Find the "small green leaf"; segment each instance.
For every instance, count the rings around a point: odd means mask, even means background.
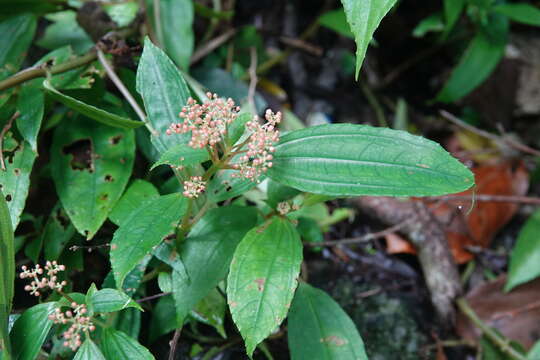
[[[120,311],[114,319],[113,323],[113,327],[117,330],[121,331],[133,338],[138,338],[140,334],[142,314],[138,309],[132,307]]]
[[[420,38],[424,36],[429,32],[438,32],[444,30],[444,25],[442,19],[441,13],[439,12],[433,14],[422,19],[418,25],[414,28],[412,33],[413,37]]]
[[[135,340],[127,335],[123,332],[115,330],[111,328],[104,328],[101,339],[100,347],[106,359],[126,359],[149,360],[153,360],[155,359],[149,351]]]
[[[130,177],[134,159],[135,145],[133,131],[110,127],[78,118],[65,123],[56,128],[51,149],[52,167],[52,176],[61,201],[76,229],[88,239],[92,238],[107,218],[109,213],[120,197]]]
[[[525,24],[530,25],[536,26],[540,26],[540,9],[536,7],[529,4],[523,3],[506,3],[494,6],[493,11],[506,16],[511,20]]]
[[[151,1],[147,1],[147,6],[148,16],[156,34],[165,51],[174,61],[178,66],[184,70],[188,69],[194,46],[194,36],[192,27],[194,16],[193,0],[159,0],[159,16],[160,22],[158,27],[155,26],[155,9]]]
[[[13,327],[10,335],[13,351],[13,359],[20,360],[34,360],[37,358],[41,348],[54,322],[47,317],[56,310],[56,303],[52,302],[48,302],[42,304],[36,305],[28,309],[18,318]]]
[[[257,183],[248,179],[232,176],[239,173],[235,170],[219,170],[209,182],[207,188],[206,193],[209,199],[213,202],[219,202],[241,195],[257,185]]]
[[[16,120],[17,127],[23,138],[30,144],[33,151],[37,154],[37,139],[44,113],[44,95],[41,87],[41,83],[39,80],[30,82],[22,86],[19,94],[17,106],[20,115]]]
[[[226,275],[236,246],[249,229],[256,224],[256,214],[253,208],[231,206],[227,206],[210,210],[193,228],[182,247],[180,255],[183,260],[189,278],[177,271],[173,271],[172,276],[173,295],[176,305],[177,326],[182,326],[187,315]]]
[[[145,125],[140,121],[136,121],[119,116],[108,112],[96,107],[86,104],[83,102],[63,94],[59,92],[52,86],[48,80],[43,81],[43,87],[46,89],[48,94],[68,107],[87,117],[103,124],[118,128],[127,129],[133,129]]]
[[[19,68],[26,55],[35,33],[37,21],[35,16],[28,14],[24,14],[13,17],[11,17],[0,23],[0,34],[3,34],[0,38],[0,68],[5,68],[11,73],[16,72]]]
[[[450,32],[459,18],[464,8],[465,4],[465,0],[444,0],[444,12],[445,24],[443,38],[445,38]]]
[[[271,206],[275,208],[277,205],[279,203],[292,198],[300,193],[298,190],[281,184],[273,180],[269,179],[267,189],[267,197],[268,195],[267,203]]]
[[[36,43],[37,45],[49,50],[53,50],[66,45],[71,45],[77,54],[81,54],[90,49],[94,44],[90,37],[86,33],[77,23],[75,11],[67,10],[46,15],[45,18],[51,22],[47,27],[44,34]]]
[[[424,138],[401,131],[353,124],[329,124],[293,131],[284,135],[276,147],[272,166],[268,171],[267,176],[274,180],[302,191],[335,196],[377,195],[382,196],[415,196],[436,195],[459,192],[467,189],[474,184],[473,174],[463,165],[449,154],[438,144]]]
[[[54,260],[58,260],[67,243],[72,239],[76,231],[64,209],[62,207],[59,201],[54,207],[41,233],[41,242],[44,246],[44,253],[45,259],[52,261]]]
[[[174,232],[175,228],[186,209],[186,198],[180,194],[175,193],[169,195],[161,196],[149,202],[134,212],[126,219],[115,233],[111,245],[110,259],[117,287],[121,287],[126,276],[144,257],[168,235]]]
[[[346,14],[347,21],[354,36],[357,47],[356,56],[356,73],[355,77],[357,78],[368,46],[375,31],[382,19],[395,4],[397,0],[365,0],[361,1],[355,0],[341,0]]]
[[[186,143],[190,135],[188,134],[181,134],[166,135],[166,131],[171,124],[179,122],[179,114],[190,96],[190,92],[182,76],[177,68],[171,60],[157,47],[147,38],[145,40],[143,53],[141,57],[137,71],[136,82],[136,87],[143,99],[149,121],[156,132],[152,137],[152,141],[159,152],[163,152],[169,148],[179,143]]]
[[[0,348],[7,352],[6,358],[11,352],[11,348],[8,334],[9,334],[8,328],[9,316],[11,310],[14,291],[15,267],[14,237],[11,219],[4,195],[0,188]]]
[[[12,222],[13,229],[16,229],[23,211],[28,193],[30,182],[30,175],[36,155],[32,150],[30,145],[27,142],[21,141],[16,149],[11,153],[4,151],[4,155],[6,170],[4,171],[0,170],[0,184],[4,193],[5,199],[7,202]]]
[[[229,125],[228,130],[227,139],[229,145],[234,145],[241,138],[245,131],[245,127],[246,123],[253,119],[253,115],[249,112],[243,112],[238,115],[238,117]]]
[[[321,15],[319,19],[319,23],[323,26],[328,28],[346,37],[350,38],[354,38],[354,35],[351,30],[347,21],[344,9],[338,9],[329,11]]]
[[[471,41],[461,58],[459,62],[453,70],[447,82],[437,95],[435,100],[447,103],[458,100],[468,94],[488,78],[503,56],[506,43],[508,28],[508,21],[498,14],[491,22],[492,26],[491,29],[499,35],[491,37],[487,31],[478,31],[476,35]]]
[[[152,254],[147,254],[126,276],[122,285],[122,290],[129,296],[133,296],[137,291],[140,286],[148,264],[152,258]],[[112,269],[107,275],[104,280],[102,284],[102,288],[117,288],[116,283]]]
[[[519,233],[517,241],[510,256],[510,262],[507,282],[505,287],[505,291],[509,291],[516,286],[532,280],[540,275],[540,243],[538,240],[538,235],[540,232],[540,210],[537,210],[527,221]]]
[[[229,307],[234,321],[245,341],[247,352],[250,357],[257,345],[279,326],[286,316],[295,292],[302,259],[302,246],[298,233],[288,220],[276,217],[263,225],[248,232],[237,247],[231,265],[227,283],[227,294]]]
[[[139,4],[132,2],[125,3],[120,3],[104,4],[103,7],[104,9],[114,22],[120,27],[126,27],[130,25],[135,19],[137,15],[139,8]]]
[[[152,165],[151,170],[161,165],[169,165],[175,167],[183,167],[191,165],[195,165],[201,163],[210,159],[207,149],[203,148],[199,148],[195,149],[191,147],[186,144],[178,144],[171,147],[163,153],[158,161]]]
[[[106,360],[102,353],[95,343],[93,343],[91,339],[87,338],[81,346],[75,355],[73,360]]]
[[[106,288],[93,293],[90,298],[93,307],[94,313],[105,313],[119,311],[131,307],[135,308],[143,312],[143,309],[134,300],[124,293],[115,289]]]
[[[176,318],[170,315],[175,312],[175,303],[172,295],[167,295],[160,298],[157,303],[153,311],[153,315],[151,319],[149,337],[149,343],[155,342],[159,337],[172,331],[176,329]]]
[[[288,339],[292,360],[310,360],[314,359],[327,360],[337,360],[346,359],[367,360],[363,342],[353,322],[334,300],[324,292],[302,282],[297,289],[289,314],[288,327]]]
[[[224,327],[224,319],[227,305],[225,298],[216,287],[209,292],[207,296],[200,301],[191,312],[192,316],[199,321],[215,328],[218,333],[224,338],[227,338]]]
[[[154,199],[159,197],[159,193],[153,184],[144,180],[136,179],[131,184],[124,194],[120,199],[111,212],[109,216],[110,220],[118,226],[131,215],[131,213],[137,210],[141,206]]]
[[[90,89],[94,80],[92,76],[93,72],[90,70],[92,66],[83,66],[51,76],[50,81],[51,86],[55,89]],[[46,64],[51,67],[65,63],[72,60],[75,56],[70,46],[65,46],[55,50],[47,54],[34,64],[35,67],[43,64]],[[41,80],[34,80],[42,85],[43,79]]]

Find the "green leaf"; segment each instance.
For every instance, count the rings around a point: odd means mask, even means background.
[[[514,21],[529,25],[540,26],[540,9],[534,6],[524,3],[505,3],[493,7],[493,11],[506,16],[510,19]]]
[[[145,125],[140,121],[136,121],[122,117],[118,115],[110,113],[99,108],[86,104],[83,102],[66,95],[59,92],[52,86],[48,80],[44,80],[43,85],[48,94],[68,107],[89,118],[106,125],[117,128],[128,129],[133,129]]]
[[[276,217],[263,225],[249,231],[237,247],[231,265],[227,283],[227,294],[229,307],[234,321],[245,341],[247,352],[250,357],[256,346],[281,324],[288,312],[296,287],[302,259],[302,246],[298,233],[288,220]]]
[[[538,240],[538,235],[540,231],[540,210],[537,210],[527,221],[519,233],[517,241],[511,253],[507,282],[505,286],[505,291],[509,291],[516,286],[532,280],[540,275],[540,243]]]
[[[54,322],[48,318],[56,309],[56,302],[48,302],[42,304],[36,305],[28,309],[18,318],[13,327],[10,334],[13,351],[13,360],[34,360],[38,357],[41,347],[45,340]]]
[[[23,141],[18,146],[12,153],[7,153],[4,148],[4,155],[6,170],[4,171],[0,170],[0,184],[4,193],[8,206],[12,222],[13,229],[16,229],[23,211],[28,193],[30,182],[30,174],[36,155],[32,150],[29,144]]]
[[[110,360],[117,359],[130,359],[145,360],[154,359],[151,353],[134,339],[122,332],[109,328],[104,328],[101,339],[100,347],[106,359]]]
[[[144,257],[168,235],[174,232],[175,228],[186,209],[186,198],[181,195],[176,193],[159,197],[149,202],[132,213],[121,225],[119,229],[115,232],[111,245],[110,259],[117,287],[121,287],[128,272],[132,270]]]
[[[110,213],[109,217],[112,222],[119,226],[136,210],[148,202],[159,197],[159,193],[153,184],[144,180],[136,179],[132,183]]]
[[[239,172],[235,170],[219,170],[212,178],[209,182],[207,188],[206,193],[209,199],[213,202],[219,202],[241,195],[257,185],[257,183],[248,179],[232,176]]]
[[[77,117],[56,128],[51,149],[52,175],[60,199],[76,229],[88,239],[92,238],[107,218],[109,213],[120,197],[130,177],[134,160],[135,146],[133,131],[110,127],[85,120]]]
[[[163,152],[169,148],[179,143],[186,143],[190,135],[188,134],[180,134],[166,135],[166,131],[171,124],[180,122],[179,114],[190,96],[190,92],[182,76],[177,68],[169,58],[147,38],[145,40],[143,53],[141,57],[137,71],[136,82],[136,87],[143,99],[149,121],[156,132],[152,137],[152,141],[159,152]]]
[[[8,328],[9,316],[11,310],[14,291],[15,267],[14,237],[11,219],[6,201],[0,188],[0,349],[2,349],[9,355],[11,352],[11,348],[8,334],[9,334]]]
[[[445,38],[450,32],[454,26],[464,8],[465,4],[465,0],[444,0],[444,9],[445,25],[444,29],[443,38]]]
[[[224,338],[227,338],[224,327],[224,320],[226,309],[226,299],[216,287],[209,292],[207,296],[200,301],[191,312],[192,316],[199,321],[215,328],[218,333]]]
[[[247,231],[256,224],[256,214],[253,208],[231,206],[227,206],[210,210],[194,227],[183,245],[180,255],[183,261],[189,278],[174,270],[172,276],[173,295],[176,305],[176,312],[177,324],[180,328],[189,313],[227,274],[235,248]]]
[[[155,19],[155,9],[151,1],[147,1],[147,6],[148,16],[156,34],[165,51],[174,61],[178,66],[184,70],[188,69],[194,46],[194,36],[192,27],[194,16],[193,0],[159,0],[159,24],[156,28]]]
[[[463,165],[449,154],[438,144],[424,138],[401,131],[353,124],[329,124],[293,131],[284,135],[276,147],[272,166],[268,171],[267,176],[274,180],[302,191],[335,196],[377,195],[382,196],[414,196],[437,195],[459,192],[467,189],[474,184],[473,174]]]
[[[51,76],[49,80],[51,85],[56,89],[79,89],[83,88],[87,89],[91,88],[94,79],[92,76],[91,66],[83,66]],[[47,64],[52,67],[65,63],[73,59],[75,56],[70,46],[65,46],[55,50],[47,54],[34,64],[34,66],[45,64]],[[34,80],[40,83],[40,87],[42,84],[42,80]]]
[[[183,167],[191,165],[195,165],[201,163],[210,159],[209,153],[206,148],[199,148],[195,149],[191,147],[186,144],[178,144],[171,147],[163,153],[158,161],[152,165],[151,170],[161,165],[169,165],[175,167]]]
[[[529,351],[527,354],[527,360],[535,360],[540,359],[540,341],[537,341]]]
[[[149,343],[155,342],[159,337],[172,331],[176,329],[176,318],[170,315],[175,312],[175,303],[172,295],[167,295],[160,298],[157,303],[153,311],[153,315],[151,319],[149,337]]]
[[[347,22],[345,13],[344,9],[338,9],[329,11],[321,15],[319,19],[319,23],[323,26],[328,28],[346,37],[355,38]]]
[[[120,311],[116,317],[114,317],[113,326],[116,329],[125,333],[133,338],[138,338],[140,333],[141,325],[141,311],[132,307]]]
[[[44,113],[44,95],[42,90],[40,80],[30,82],[22,86],[19,94],[17,106],[20,115],[16,120],[17,127],[23,138],[30,144],[33,151],[37,154],[37,139]]]
[[[106,360],[102,353],[95,343],[89,338],[86,339],[75,355],[73,360]]]
[[[152,258],[152,254],[147,254],[126,276],[122,285],[122,290],[129,296],[133,296],[137,291],[140,286],[148,264]],[[116,288],[117,286],[115,280],[112,269],[107,275],[104,280],[102,284],[102,288]]]
[[[37,22],[35,16],[27,14],[22,14],[8,19],[0,23],[0,34],[3,34],[0,38],[0,68],[6,69],[11,73],[15,73],[20,67],[34,36]]]
[[[43,2],[42,0],[0,0],[0,5],[2,8],[2,16],[11,16],[23,13],[27,13],[30,12],[36,14],[42,14],[56,11],[61,10],[61,4],[59,3],[55,4],[47,2]]]
[[[129,26],[135,19],[137,15],[139,8],[139,4],[131,2],[126,2],[128,3],[104,4],[103,8],[111,18],[120,28]]]
[[[492,25],[487,27],[498,34],[492,37],[487,31],[478,31],[463,54],[459,62],[453,70],[447,82],[437,95],[435,100],[447,103],[458,100],[468,94],[488,78],[504,55],[508,30],[508,21],[499,15],[490,21]]]
[[[270,179],[267,186],[267,197],[268,195],[267,203],[274,208],[276,207],[278,203],[288,200],[292,198],[300,193],[298,190],[281,184],[277,182]]]
[[[429,32],[436,32],[444,30],[444,25],[442,19],[441,13],[438,12],[433,14],[422,19],[418,25],[414,28],[412,33],[413,37],[420,38],[424,36]]]
[[[314,359],[327,360],[353,359],[362,360],[367,360],[363,342],[353,322],[334,300],[324,292],[302,282],[297,289],[289,314],[288,327],[288,339],[292,360]]]
[[[91,302],[95,313],[105,313],[119,311],[131,307],[135,308],[143,312],[143,309],[134,300],[124,293],[115,289],[106,288],[95,292],[89,297]]]
[[[249,112],[241,112],[238,116],[228,127],[228,131],[227,138],[229,145],[234,145],[241,138],[245,131],[245,127],[246,123],[250,121],[254,116]]]
[[[395,4],[397,0],[365,0],[361,1],[357,0],[341,0],[346,14],[347,21],[354,36],[357,47],[356,56],[356,72],[355,77],[357,78],[368,46],[375,31],[382,19]]]
[[[77,54],[81,54],[90,49],[94,44],[92,40],[78,24],[76,18],[76,12],[74,11],[68,10],[46,15],[45,18],[52,23],[46,27],[44,35],[36,42],[37,45],[49,50],[53,50],[66,45],[71,45]]]
[[[69,219],[68,215],[62,207],[60,202],[58,202],[53,209],[41,233],[41,243],[44,244],[44,253],[45,259],[52,261],[58,259],[67,244],[73,237],[76,231]]]

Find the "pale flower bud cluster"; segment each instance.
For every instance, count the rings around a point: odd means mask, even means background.
[[[48,318],[56,324],[65,324],[69,323],[73,324],[63,334],[64,341],[63,345],[70,348],[74,351],[82,344],[80,332],[95,331],[95,326],[91,321],[91,317],[84,316],[87,312],[86,306],[83,304],[78,304],[72,301],[71,307],[74,311],[68,310],[64,313],[58,308]]]
[[[198,197],[200,193],[204,192],[206,187],[206,182],[202,180],[202,176],[193,176],[188,180],[184,181],[183,186],[184,189],[183,194],[185,197],[192,198],[196,198]]]
[[[282,116],[281,112],[275,113],[268,109],[265,114],[266,123],[261,125],[257,116],[250,121],[246,123],[246,129],[251,132],[247,146],[247,151],[244,155],[240,157],[239,162],[233,165],[235,169],[239,169],[239,174],[232,175],[238,177],[242,177],[250,180],[259,182],[260,176],[266,172],[273,165],[272,161],[273,157],[272,153],[276,150],[274,146],[279,140],[279,131],[276,126],[280,123]]]
[[[24,289],[32,294],[30,295],[40,296],[42,290],[49,289],[59,291],[67,284],[66,281],[58,281],[57,276],[58,273],[65,270],[65,266],[57,264],[56,260],[52,262],[48,261],[43,269],[38,263],[33,269],[29,269],[25,266],[22,266],[22,271],[20,274],[20,279],[32,279],[30,285],[26,285]]]
[[[232,99],[225,99],[218,98],[217,94],[207,93],[209,99],[202,104],[200,104],[194,99],[190,97],[186,106],[185,105],[179,115],[183,119],[183,122],[171,125],[167,132],[168,136],[174,133],[181,134],[186,133],[191,131],[191,139],[188,144],[193,148],[203,148],[208,145],[213,145],[223,140],[223,138],[227,131],[227,126],[233,122],[236,118],[240,108],[236,106]]]

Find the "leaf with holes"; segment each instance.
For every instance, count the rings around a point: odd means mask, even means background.
[[[100,347],[106,359],[126,359],[149,360],[153,360],[155,359],[149,351],[135,340],[123,332],[109,328],[105,328],[102,333]]]
[[[0,349],[4,349],[8,356],[11,352],[11,348],[8,333],[8,321],[12,306],[12,301],[14,293],[15,267],[14,235],[9,212],[5,199],[0,189]]]
[[[104,356],[100,350],[94,342],[89,338],[87,338],[78,350],[73,359],[74,360],[106,360]]]
[[[52,176],[59,196],[63,206],[76,229],[88,239],[92,238],[103,223],[121,195],[131,175],[135,152],[134,134],[132,130],[119,129],[91,122],[79,117],[64,123],[56,128],[51,149]]]
[[[181,327],[188,313],[226,276],[236,246],[242,238],[256,223],[256,213],[253,208],[233,206],[227,206],[210,210],[193,228],[182,247],[180,255],[184,262],[185,269],[190,278],[184,277],[180,271],[173,271],[172,278],[173,294],[176,306],[177,325]]]
[[[354,36],[357,47],[356,54],[356,77],[357,79],[368,46],[375,31],[382,19],[395,4],[397,0],[341,0],[344,8],[347,21]]]
[[[353,322],[338,304],[326,293],[302,282],[297,289],[289,314],[288,325],[288,339],[292,360],[309,360],[313,359],[330,360],[350,359],[367,360],[363,342]]]
[[[120,289],[127,274],[156,246],[168,235],[174,234],[174,230],[186,210],[187,199],[180,194],[174,193],[157,198],[145,204],[131,214],[121,225],[119,229],[115,232],[111,245],[110,259],[117,287]]]
[[[49,95],[69,108],[98,122],[109,126],[124,129],[133,129],[145,125],[140,121],[136,121],[122,117],[85,103],[74,98],[61,93],[52,86],[48,80],[44,80],[43,86]]]
[[[32,150],[30,144],[23,141],[11,152],[6,152],[4,148],[5,171],[0,170],[0,185],[6,199],[11,218],[13,229],[16,229],[23,211],[28,193],[30,182],[30,175],[36,155]]]
[[[263,225],[249,231],[237,247],[231,265],[227,283],[227,294],[229,307],[234,321],[245,341],[247,352],[250,357],[256,346],[269,335],[279,326],[286,316],[295,292],[302,259],[302,246],[298,233],[291,223],[286,219],[275,217]]]
[[[178,144],[170,148],[163,153],[158,161],[152,165],[151,170],[161,165],[169,165],[175,167],[182,167],[199,164],[210,159],[210,157],[207,148],[199,148],[195,149],[191,147],[186,144]]]
[[[158,151],[162,152],[179,143],[186,143],[190,135],[188,134],[180,134],[166,135],[166,131],[171,124],[179,122],[179,114],[190,96],[190,92],[181,74],[175,65],[162,50],[157,47],[147,38],[145,40],[143,53],[141,57],[137,71],[136,84],[137,92],[139,92],[143,99],[149,121],[156,132],[152,137],[152,142]]]
[[[92,87],[94,80],[92,76],[96,69],[91,66],[82,66],[71,70],[53,75],[49,79],[51,86],[57,89],[79,89],[83,88],[87,89]],[[34,66],[45,64],[51,67],[65,63],[73,59],[75,56],[70,46],[66,46],[55,50],[47,54],[34,64]],[[43,80],[35,80],[41,84]]]
[[[134,180],[121,198],[111,212],[109,217],[111,221],[120,226],[122,222],[128,218],[132,212],[136,211],[139,207],[152,200],[159,197],[159,192],[152,183],[139,179]]]
[[[276,146],[273,163],[267,174],[271,179],[302,191],[333,196],[355,196],[359,195],[394,196],[416,196],[439,195],[463,191],[475,184],[473,174],[462,164],[435,142],[402,131],[351,124],[329,124],[293,131],[284,135]]]

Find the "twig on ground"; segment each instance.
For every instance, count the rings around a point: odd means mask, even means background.
[[[510,138],[506,137],[499,136],[477,128],[471,125],[466,123],[460,119],[448,112],[444,110],[439,110],[442,117],[448,120],[456,125],[468,130],[476,134],[494,141],[500,143],[502,143],[508,146],[525,153],[540,157],[540,151],[518,142]]]
[[[258,80],[256,71],[257,67],[257,52],[255,47],[250,47],[250,65],[248,70],[250,78],[247,101],[250,107],[253,112],[257,113],[255,101],[255,93]]]
[[[204,44],[195,51],[191,57],[190,64],[193,64],[197,62],[213,51],[227,41],[236,33],[236,29],[231,29]]]
[[[175,330],[174,335],[172,339],[169,343],[170,349],[168,360],[174,360],[175,358],[176,350],[179,338],[180,338],[181,330],[183,329],[179,328]]]
[[[0,133],[0,166],[1,170],[5,171],[6,169],[3,153],[3,141],[6,134],[10,129],[12,127],[13,121],[19,117],[21,112],[17,111],[16,111],[8,121]]]
[[[279,40],[288,46],[299,49],[318,57],[322,56],[323,50],[321,47],[311,44],[302,39],[294,38],[283,36],[281,36]]]
[[[525,305],[517,309],[499,313],[493,316],[493,320],[497,320],[501,318],[508,317],[513,317],[521,313],[530,311],[535,309],[540,308],[540,300]]]

